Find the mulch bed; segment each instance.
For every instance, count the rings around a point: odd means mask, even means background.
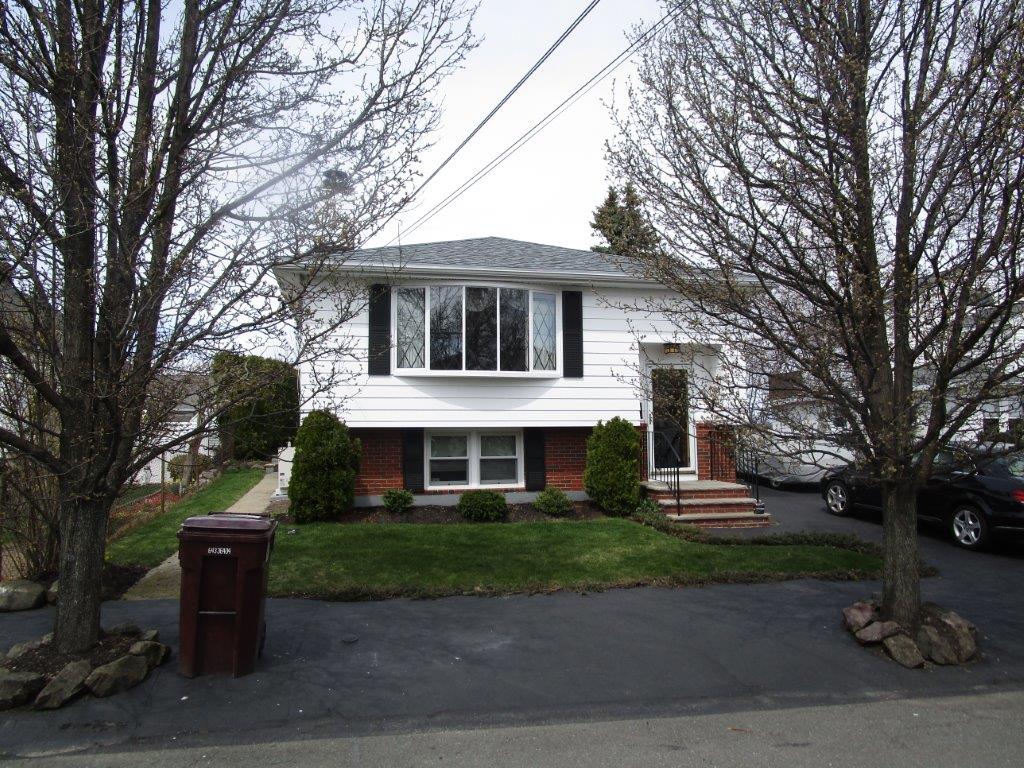
[[[134,565],[122,565],[107,563],[104,568],[102,588],[102,600],[109,600],[119,599],[124,593],[138,582],[149,570],[146,566]]]
[[[102,578],[101,595],[103,601],[118,599],[150,570],[146,566],[136,565],[121,565],[107,562],[104,566]],[[55,572],[38,574],[33,580],[45,585],[50,584],[58,578]]]
[[[393,524],[406,523],[429,524],[454,524],[466,522],[455,506],[431,506],[415,506],[403,513],[395,514],[382,507],[359,507],[344,515],[337,521],[343,524],[354,523]],[[605,516],[600,510],[588,501],[573,502],[573,513],[563,518],[555,518],[541,513],[530,503],[509,504],[506,522],[539,522],[559,519],[574,520],[587,520]],[[291,523],[295,520],[290,516],[280,517],[283,523]]]
[[[88,659],[92,668],[109,663],[126,654],[131,645],[139,638],[120,635],[110,635],[102,638],[93,646],[87,654],[59,654],[52,642],[21,654],[17,658],[0,662],[0,666],[13,671],[39,673],[51,678],[63,669],[68,663],[84,658]]]

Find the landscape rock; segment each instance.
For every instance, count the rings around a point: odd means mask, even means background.
[[[891,621],[875,621],[855,633],[856,639],[862,644],[871,644],[881,642],[887,638],[902,632],[902,628],[897,622]]]
[[[8,651],[5,658],[10,660],[19,657],[24,653],[38,648],[51,642],[54,634],[51,632],[39,638],[22,642],[14,645]]]
[[[91,671],[91,664],[86,660],[82,659],[68,663],[39,693],[32,705],[35,709],[49,710],[58,708],[67,703],[80,693],[85,690],[85,681]]]
[[[44,586],[35,582],[26,580],[13,580],[5,582],[0,582],[0,612],[29,610],[39,607],[45,603],[46,597],[46,590]]]
[[[937,664],[944,665],[951,665],[959,662],[957,649],[951,637],[931,624],[925,623],[918,629],[915,639],[921,653],[928,659]]]
[[[109,663],[96,668],[88,676],[85,680],[85,685],[96,697],[105,697],[129,689],[142,682],[148,674],[149,666],[143,657],[129,653]]]
[[[158,630],[153,629],[144,631],[140,636],[140,640],[144,641],[155,642],[159,642],[159,634]]]
[[[0,668],[0,711],[16,707],[31,701],[46,683],[46,677],[40,674],[29,672],[16,672]]]
[[[948,611],[941,615],[937,623],[933,619],[929,622],[941,630],[945,629],[951,635],[956,652],[958,662],[963,663],[972,660],[977,655],[976,628],[972,623],[961,617],[953,611]]]
[[[165,662],[169,658],[170,652],[170,647],[158,642],[142,640],[134,643],[129,649],[129,653],[141,657],[145,659],[149,668],[153,668]]]
[[[46,599],[49,604],[55,604],[57,600],[59,588],[59,581],[55,580],[49,587],[46,592]]]
[[[886,652],[893,660],[907,668],[917,668],[924,665],[925,660],[914,641],[906,635],[901,633],[885,637],[882,642]]]
[[[859,631],[877,619],[877,610],[873,604],[865,602],[857,602],[843,609],[844,622],[849,631],[855,633]]]
[[[142,637],[143,631],[137,625],[132,622],[124,622],[115,625],[105,630],[105,635],[117,635],[131,637]]]

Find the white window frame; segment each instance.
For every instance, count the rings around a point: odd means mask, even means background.
[[[525,486],[523,437],[522,429],[499,428],[465,429],[450,428],[446,429],[428,429],[424,431],[424,472],[425,490],[452,490],[487,489],[496,490],[521,488]],[[430,484],[430,443],[431,437],[440,435],[466,435],[468,446],[468,471],[466,484]],[[481,435],[514,435],[516,447],[517,479],[514,483],[480,483]]]
[[[391,369],[394,375],[413,377],[504,378],[561,378],[563,368],[563,350],[562,335],[559,331],[562,324],[562,298],[560,290],[543,286],[503,283],[444,281],[403,283],[394,287],[391,309]],[[500,371],[500,338],[497,351],[497,370],[492,371],[466,370],[466,287],[523,290],[527,292],[527,344],[526,353],[527,371]],[[462,370],[434,370],[430,368],[430,287],[454,286],[462,288]],[[397,290],[405,288],[424,288],[424,366],[419,368],[398,368],[397,304]],[[555,368],[551,370],[533,369],[533,297],[535,293],[554,295],[555,301]],[[500,337],[500,294],[497,303],[496,323]]]

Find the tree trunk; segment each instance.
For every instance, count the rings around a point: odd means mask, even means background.
[[[916,490],[912,482],[904,480],[883,490],[884,526],[883,613],[889,618],[906,627],[913,627],[917,624],[920,607],[920,591],[918,557]]]
[[[54,632],[56,646],[61,653],[82,653],[98,640],[102,589],[101,585],[107,524],[112,500],[107,498],[83,500],[62,493],[61,524],[61,553],[59,573],[59,595]]]

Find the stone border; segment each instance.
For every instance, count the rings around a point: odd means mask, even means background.
[[[922,605],[920,622],[917,627],[905,627],[894,621],[886,620],[881,611],[880,601],[874,598],[867,601],[859,601],[843,609],[843,625],[861,645],[881,647],[890,658],[907,668],[922,668],[928,665],[962,665],[978,659],[977,630],[974,624],[952,611],[928,602]]]

